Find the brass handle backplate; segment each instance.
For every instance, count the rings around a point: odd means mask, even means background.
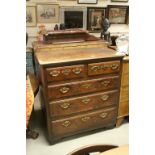
[[[86,98],[82,100],[82,103],[86,104],[90,102],[90,99],[88,98]]]
[[[86,89],[91,87],[91,84],[88,83],[86,84],[81,85],[81,87],[86,88]]]
[[[60,108],[67,109],[70,105],[70,103],[66,102],[60,105],[62,107]]]
[[[100,83],[106,87],[110,84],[110,81],[106,80],[104,81],[103,81]]]
[[[117,69],[119,65],[117,64],[112,64],[111,67],[112,70],[116,70]]]
[[[70,89],[71,88],[66,87],[62,87],[60,90],[60,92],[64,94],[68,92]]]
[[[105,118],[107,115],[107,113],[104,113],[100,114],[101,119],[102,118]]]
[[[108,100],[109,96],[110,95],[104,94],[106,95],[101,96],[101,99],[104,101]]]
[[[91,71],[97,72],[95,71],[100,70],[100,66],[92,66],[91,69]]]
[[[105,70],[109,68],[110,70],[110,67],[113,71],[114,70],[118,69],[119,65],[114,63],[115,64],[110,65],[106,65],[94,66],[91,67],[91,71],[96,72],[99,70]]]
[[[67,127],[71,125],[71,122],[70,121],[66,121],[61,124],[65,127]]]
[[[54,70],[50,72],[50,75],[54,77],[57,77],[60,73],[60,71],[56,70]]]
[[[91,118],[88,116],[86,116],[80,119],[84,122],[89,120]]]
[[[74,68],[73,71],[75,74],[80,74],[82,70],[81,68]]]

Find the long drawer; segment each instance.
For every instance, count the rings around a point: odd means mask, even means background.
[[[48,97],[52,99],[64,97],[68,97],[70,96],[82,94],[94,92],[99,91],[110,89],[114,89],[119,87],[119,76],[110,76],[112,77],[107,77],[101,78],[90,80],[81,81],[68,83],[56,85],[49,85],[48,88]]]
[[[50,102],[49,106],[50,116],[53,117],[58,116],[62,116],[72,114],[79,112],[82,112],[90,110],[94,110],[96,109],[105,107],[117,104],[118,100],[118,90],[113,90],[115,91],[110,91],[99,93],[97,93],[80,97],[76,97],[74,98],[68,99],[52,102]]]
[[[85,76],[86,76],[86,69],[85,65],[73,65],[69,66],[58,67],[50,68],[46,68],[46,72],[45,70],[47,80],[48,82],[57,81],[67,80],[77,78],[81,78]]]
[[[95,112],[90,113],[83,115],[79,115],[72,117],[66,118],[68,119],[64,119],[53,121],[51,121],[51,125],[52,133],[54,136],[59,136],[67,134],[72,134],[70,133],[78,132],[84,130],[90,130],[91,128],[96,129],[94,128],[102,127],[106,126],[111,123],[115,123],[117,114],[117,108],[113,107],[114,108],[110,108],[103,110],[99,110]]]

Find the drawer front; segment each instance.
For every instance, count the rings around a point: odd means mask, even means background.
[[[26,66],[33,66],[33,62],[32,59],[26,59]]]
[[[71,66],[58,67],[54,68],[47,68],[46,70],[46,74],[47,80],[48,82],[53,81],[68,80],[68,79],[79,78],[84,77],[86,74],[86,70],[84,65],[75,65]]]
[[[99,127],[103,127],[106,126],[111,123],[115,123],[117,114],[117,111],[115,107],[111,108],[110,108],[103,110],[99,110],[95,112],[84,114],[86,115],[80,115],[72,117],[71,117],[64,119],[53,121],[51,122],[52,134],[57,135],[61,135],[68,134],[81,131],[94,129]]]
[[[107,74],[114,73],[118,73],[120,70],[120,61],[110,61],[108,62],[104,62],[96,63],[88,64],[88,76],[97,75]]]
[[[119,84],[119,77],[117,76],[113,76],[111,77],[102,78],[96,79],[83,81],[79,82],[75,82],[63,84],[57,85],[49,85],[48,88],[48,97],[51,98],[57,98],[66,97],[74,95],[84,94],[87,93],[100,91],[110,89],[118,88]]]
[[[71,98],[73,99],[67,99],[59,101],[51,102],[49,106],[50,108],[50,113],[51,117],[57,116],[61,116],[75,113],[79,112],[83,112],[86,111],[100,108],[105,107],[112,105],[113,105],[117,104],[118,94],[118,90],[113,90],[115,91],[109,91],[100,93],[92,94],[94,95],[89,95],[81,97]]]

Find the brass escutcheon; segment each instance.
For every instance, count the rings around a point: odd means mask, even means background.
[[[105,70],[109,68],[109,66],[105,65],[100,67],[102,68],[101,69]]]
[[[80,68],[74,68],[73,71],[75,74],[80,74],[82,69]]]
[[[61,124],[65,127],[67,127],[72,124],[71,123],[70,121],[66,121]]]
[[[110,84],[110,81],[106,80],[104,81],[103,81],[100,83],[106,87]]]
[[[97,72],[96,71],[101,69],[101,67],[99,66],[93,66],[91,67],[91,71]]]
[[[60,71],[56,70],[54,70],[49,73],[49,74],[54,77],[58,76],[60,73]]]
[[[88,83],[86,84],[81,85],[81,87],[86,88],[90,88],[91,86],[92,85]]]
[[[86,98],[82,100],[82,103],[86,104],[90,102],[90,99],[88,98]]]
[[[102,118],[105,118],[107,115],[107,113],[104,113],[100,114],[101,119]]]
[[[70,105],[70,103],[66,102],[60,105],[62,107],[60,108],[67,109]]]
[[[81,120],[84,122],[89,120],[91,118],[87,116],[83,117]]]
[[[69,75],[69,74],[71,71],[71,69],[65,69],[61,72],[65,75]]]
[[[60,92],[64,94],[68,92],[70,89],[71,88],[66,87],[62,87],[60,90]]]
[[[109,96],[110,95],[104,94],[106,95],[101,96],[101,99],[104,101],[108,100]]]
[[[112,64],[111,67],[112,70],[116,70],[117,69],[119,65],[117,64]]]

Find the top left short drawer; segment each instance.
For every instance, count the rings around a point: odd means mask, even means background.
[[[48,68],[45,69],[47,81],[49,82],[56,81],[73,79],[77,78],[81,78],[85,76],[86,76],[86,70],[85,65],[81,65],[83,64],[79,65],[65,66],[62,67]]]

